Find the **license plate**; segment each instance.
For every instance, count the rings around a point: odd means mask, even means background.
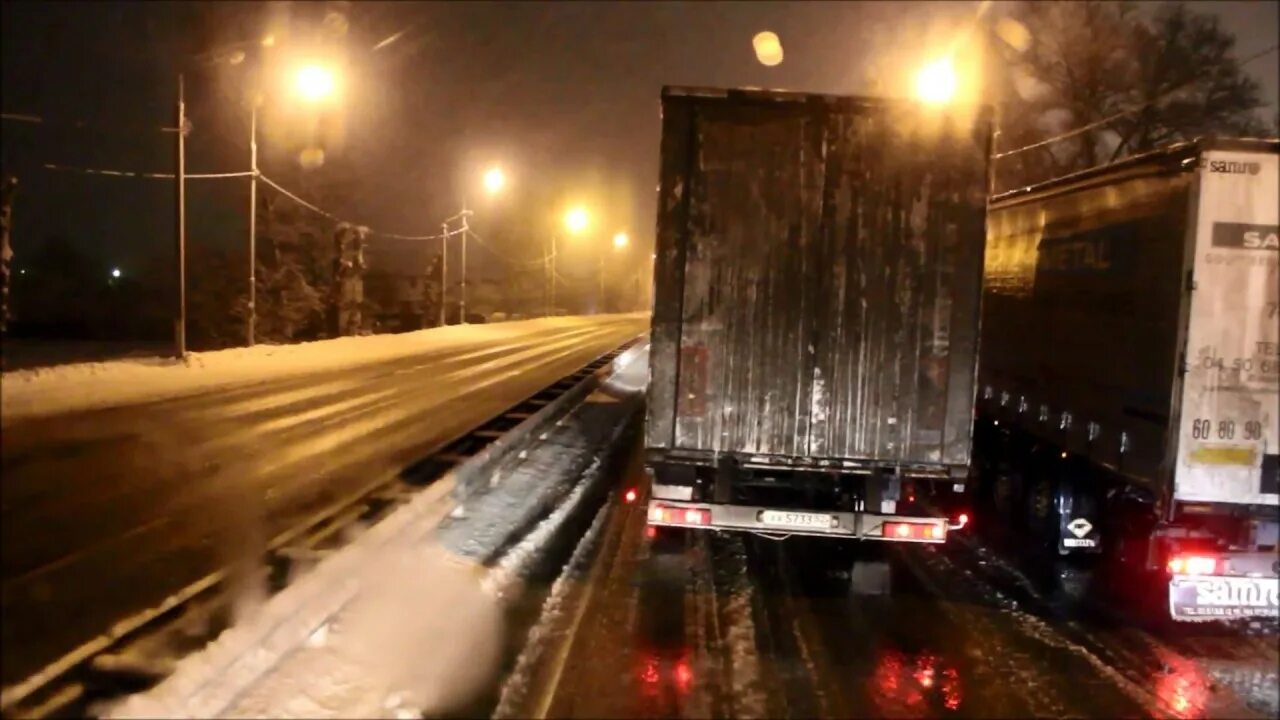
[[[826,514],[782,511],[766,510],[761,513],[760,522],[767,525],[793,527],[829,529],[835,527],[836,523],[834,517]]]
[[[1216,577],[1174,576],[1169,584],[1170,612],[1174,619],[1199,619],[1245,617],[1280,617],[1280,578]]]

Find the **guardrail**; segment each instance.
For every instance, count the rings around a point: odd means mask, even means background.
[[[444,444],[398,474],[382,477],[273,538],[266,553],[267,589],[273,595],[295,586],[288,581],[301,569],[345,547],[347,529],[361,524],[368,527],[358,541],[372,547],[406,533],[430,532],[450,508],[463,500],[514,458],[519,449],[529,444],[599,385],[599,373],[640,338],[635,339],[600,357],[477,427]],[[103,634],[73,650],[21,682],[0,692],[0,712],[5,717],[92,716],[106,702],[153,687],[173,672],[171,656],[160,662],[141,662],[126,651],[130,648],[163,645],[162,635],[176,633],[179,619],[195,615],[211,618],[208,629],[197,638],[184,637],[182,644],[194,650],[214,639],[228,648],[222,653],[229,666],[243,661],[243,649],[258,643],[281,648],[317,616],[335,612],[349,597],[350,583],[343,583],[343,573],[352,570],[351,561],[303,576],[303,581],[318,587],[322,579],[345,589],[341,592],[315,593],[298,592],[297,608],[278,604],[279,623],[261,623],[259,636],[221,632],[228,628],[233,599],[231,570],[218,570],[169,597],[160,605],[119,622]],[[383,522],[397,509],[412,504],[417,511],[401,513],[395,526]],[[234,668],[243,677],[255,676],[251,668]],[[266,662],[265,656],[258,652],[255,662]]]

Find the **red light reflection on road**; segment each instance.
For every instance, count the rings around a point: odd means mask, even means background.
[[[660,674],[657,660],[650,657],[644,665],[640,675],[642,682],[649,685],[653,685],[658,683],[660,679]]]
[[[962,703],[963,695],[958,669],[946,664],[941,658],[928,651],[909,656],[895,650],[887,650],[880,655],[871,681],[872,698],[881,714],[892,716],[917,716],[927,713],[927,708],[939,705],[947,711],[956,711]]]
[[[1166,707],[1180,717],[1201,717],[1210,698],[1210,679],[1194,662],[1159,647],[1156,650],[1164,669],[1156,672],[1153,685],[1157,696]]]
[[[659,694],[664,686],[673,688],[678,695],[685,695],[690,691],[695,681],[695,675],[686,653],[674,656],[649,655],[645,654],[640,657],[639,676],[646,694]]]

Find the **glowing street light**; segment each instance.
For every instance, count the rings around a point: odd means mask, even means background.
[[[625,248],[629,242],[629,237],[627,233],[623,232],[619,232],[613,236],[613,246],[617,249]]]
[[[113,268],[110,273],[112,278],[117,279],[121,277],[122,273],[119,268]]]
[[[336,80],[332,71],[319,65],[313,65],[303,66],[298,72],[295,79],[298,92],[308,102],[320,102],[335,93]]]
[[[487,170],[483,178],[483,184],[486,192],[492,195],[497,193],[502,190],[505,185],[506,181],[505,175],[501,169],[496,167]]]
[[[950,57],[945,57],[928,64],[917,73],[915,87],[916,96],[921,100],[927,103],[937,105],[946,104],[954,98],[958,85],[956,73]]]
[[[586,229],[589,223],[589,216],[586,210],[580,206],[570,209],[566,214],[564,220],[566,228],[573,234],[579,234]]]

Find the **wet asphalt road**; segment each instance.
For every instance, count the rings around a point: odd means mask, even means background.
[[[590,570],[577,580],[586,599],[577,622],[547,634],[567,638],[565,653],[546,652],[531,675],[540,678],[514,714],[560,717],[1180,717],[1274,717],[1280,712],[1277,637],[1205,625],[1146,630],[1093,612],[1088,590],[1063,603],[1061,588],[1032,577],[1024,562],[994,551],[985,536],[964,533],[944,547],[875,546],[860,554],[864,563],[887,562],[889,574],[888,594],[875,594],[876,583],[856,582],[851,590],[813,560],[818,546],[790,540],[780,542],[739,535],[696,533],[669,545],[646,540],[643,505],[616,504]],[[1034,573],[1059,578],[1059,583],[1080,583],[1079,571]],[[634,462],[630,476],[619,481],[618,489],[644,482]]]
[[[0,638],[5,686],[23,678],[123,618],[148,607],[213,570],[239,560],[258,557],[266,542],[308,515],[381,478],[392,477],[415,460],[644,331],[644,319],[624,319],[589,327],[546,329],[500,344],[473,344],[339,372],[328,372],[162,401],[6,423],[3,428],[0,494],[0,543],[3,578]]]

